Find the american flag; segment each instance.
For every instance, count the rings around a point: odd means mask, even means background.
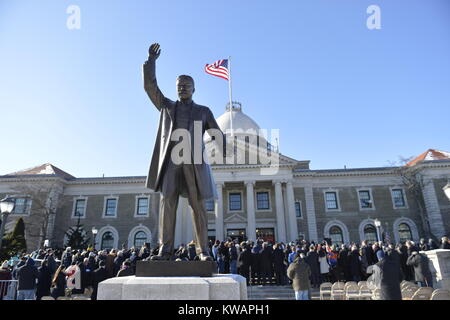
[[[206,73],[225,79],[225,80],[229,80],[228,59],[223,59],[215,62],[211,64],[206,64],[205,69]]]

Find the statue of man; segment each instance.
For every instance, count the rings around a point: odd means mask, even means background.
[[[215,197],[215,184],[208,164],[203,161],[204,140],[194,141],[194,123],[196,128],[200,125],[202,138],[205,131],[211,129],[219,130],[222,140],[224,137],[210,109],[193,102],[192,97],[195,90],[194,81],[190,76],[181,75],[177,78],[176,85],[179,101],[173,101],[165,97],[158,87],[155,72],[155,62],[161,52],[159,43],[155,43],[150,46],[148,59],[143,66],[144,82],[144,87],[150,99],[160,113],[159,127],[149,171],[145,187],[161,192],[159,228],[159,253],[151,260],[169,260],[173,252],[177,209],[179,196],[187,197],[193,210],[193,220],[196,242],[196,249],[201,261],[213,260],[209,254],[209,249],[207,231],[207,212],[205,206],[205,200]],[[171,153],[177,142],[172,139],[172,133],[177,129],[183,129],[190,134],[190,142],[201,143],[201,163],[193,162],[195,145],[190,148],[190,161],[179,163],[174,163]],[[224,148],[227,143],[223,143]]]

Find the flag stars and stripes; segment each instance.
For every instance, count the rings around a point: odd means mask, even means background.
[[[206,64],[205,69],[206,73],[228,80],[229,80],[228,59],[223,59],[215,62],[211,64]]]

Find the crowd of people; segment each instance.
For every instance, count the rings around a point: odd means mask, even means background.
[[[444,236],[438,245],[431,238],[427,243],[423,238],[417,244],[410,240],[396,245],[389,243],[364,241],[360,244],[340,245],[330,244],[325,240],[319,243],[311,242],[305,240],[287,243],[272,243],[261,239],[239,243],[235,240],[221,241],[217,240],[210,244],[210,254],[217,263],[217,273],[226,274],[239,274],[246,278],[247,285],[287,285],[291,283],[298,299],[308,299],[311,288],[319,288],[322,282],[351,281],[372,280],[382,289],[382,296],[386,299],[397,299],[400,293],[399,285],[402,280],[415,281],[422,286],[433,286],[427,258],[421,251],[439,249],[450,249],[450,241]],[[152,250],[147,243],[139,248],[102,250],[98,251],[91,247],[81,250],[73,250],[69,246],[64,250],[42,249],[7,260],[2,263],[0,271],[0,280],[18,280],[17,300],[35,299],[39,300],[44,296],[51,296],[55,299],[66,295],[68,288],[72,294],[83,294],[87,288],[93,301],[97,298],[98,284],[108,278],[135,275],[137,260],[148,260],[154,255],[158,254],[157,249]],[[174,251],[173,259],[180,261],[199,260],[194,241],[186,245],[182,244]],[[7,288],[3,287],[0,291],[0,299],[7,297]]]

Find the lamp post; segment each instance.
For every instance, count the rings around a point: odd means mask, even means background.
[[[98,232],[98,230],[94,227],[92,227],[91,231],[93,235],[94,240],[94,244],[93,245],[95,251],[96,245],[96,236]]]
[[[380,231],[381,221],[377,219],[375,219],[374,222],[376,228],[377,234],[377,241],[381,241]]]
[[[7,197],[1,200],[0,201],[0,211],[2,215],[2,221],[0,229],[0,250],[2,246],[2,241],[8,215],[14,210],[15,203],[15,199],[11,197]]]
[[[443,190],[449,201],[450,201],[450,178],[449,178],[447,183],[443,188]]]

